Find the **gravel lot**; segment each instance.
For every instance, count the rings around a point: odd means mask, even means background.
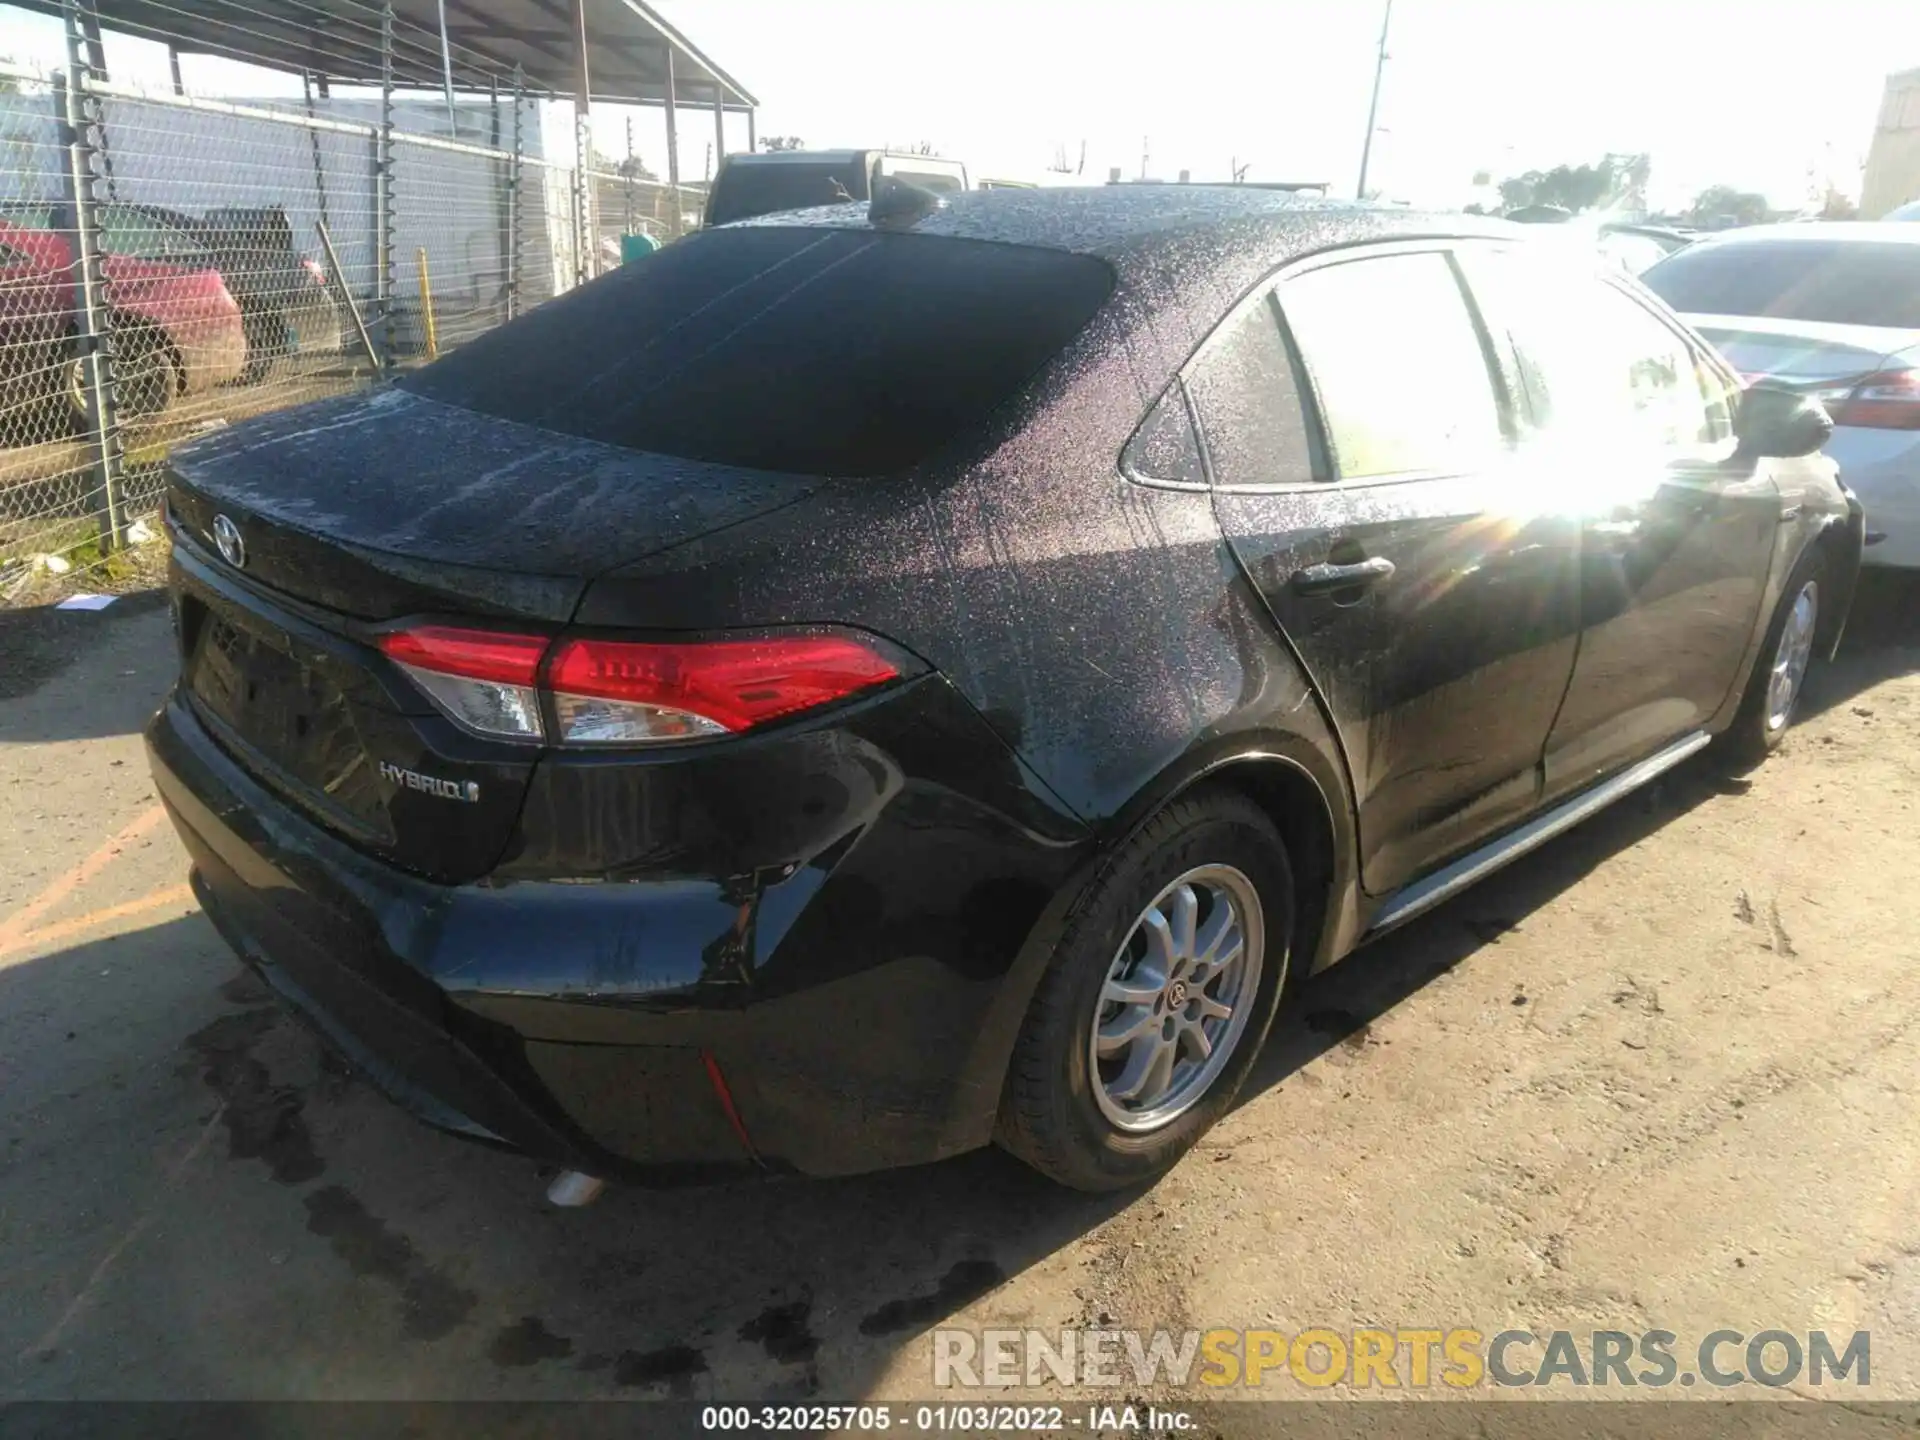
[[[137,734],[172,665],[164,613],[137,598],[96,615],[0,611],[0,1335],[0,1398],[178,1398],[923,1397],[931,1394],[931,1326],[1409,1327],[1672,1330],[1687,1344],[1714,1329],[1872,1331],[1872,1384],[1847,1398],[1920,1398],[1920,969],[1920,591],[1873,585],[1841,662],[1817,676],[1809,714],[1784,751],[1744,782],[1695,763],[1315,982],[1301,1015],[1274,1037],[1241,1106],[1189,1161],[1147,1195],[1095,1200],[1055,1191],[994,1152],[884,1177],[662,1193],[616,1190],[584,1212],[548,1208],[538,1167],[424,1130],[331,1061],[243,975],[183,891],[183,855],[155,810]]]

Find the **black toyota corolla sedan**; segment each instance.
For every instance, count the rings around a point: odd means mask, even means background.
[[[694,1180],[754,1166],[824,1176],[925,1161],[996,1141],[1068,1186],[1116,1188],[1166,1170],[1229,1105],[1296,983],[1712,744],[1751,762],[1790,724],[1808,665],[1837,645],[1858,567],[1864,519],[1819,450],[1829,421],[1801,396],[1751,389],[1644,290],[1516,227],[1221,188],[983,192],[789,214],[701,234],[551,302],[381,391],[238,425],[178,453],[168,501],[182,678],[148,732],[153,765],[206,911],[244,959],[393,1096],[430,1121],[596,1176]]]

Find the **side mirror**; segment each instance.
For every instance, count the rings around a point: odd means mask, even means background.
[[[1751,458],[1796,458],[1813,454],[1825,446],[1834,428],[1832,418],[1817,399],[1763,383],[1749,387],[1740,397],[1734,420],[1734,431],[1740,455]]]

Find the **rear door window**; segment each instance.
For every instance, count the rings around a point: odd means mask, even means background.
[[[1206,487],[1206,474],[1181,385],[1176,381],[1149,412],[1124,452],[1122,464],[1126,474],[1145,483],[1200,488]]]
[[[1240,489],[1302,484],[1326,472],[1315,463],[1315,448],[1288,350],[1269,293],[1224,323],[1197,358],[1186,381],[1199,418],[1215,486]]]
[[[1050,249],[922,235],[807,227],[751,226],[702,233],[539,307],[512,324],[492,330],[401,382],[403,388],[445,403],[630,449],[751,468],[831,476],[874,477],[908,469],[988,418],[1087,326],[1111,293],[1114,273],[1098,258]]]
[[[1498,392],[1474,319],[1446,255],[1436,252],[1376,256],[1330,265],[1288,278],[1278,289],[1279,302],[1317,394],[1338,478],[1348,480],[1414,473],[1463,473],[1493,461],[1505,444]]]

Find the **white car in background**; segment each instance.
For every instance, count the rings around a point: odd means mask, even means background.
[[[1872,221],[1757,226],[1702,238],[1652,267],[1639,277],[1749,379],[1816,395],[1831,413],[1836,428],[1824,452],[1838,463],[1841,480],[1859,497],[1866,510],[1866,565],[1920,569],[1920,226]]]

